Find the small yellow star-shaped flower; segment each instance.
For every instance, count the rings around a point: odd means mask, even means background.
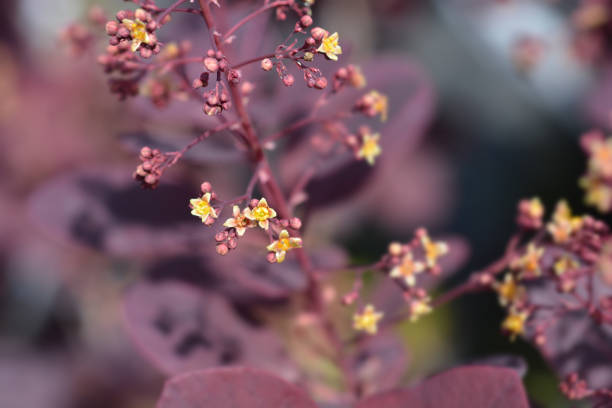
[[[525,323],[528,317],[528,313],[524,311],[522,312],[518,312],[512,309],[508,315],[502,323],[502,329],[507,332],[511,335],[511,340],[514,341],[517,335],[523,334],[525,327]]]
[[[393,278],[402,278],[408,286],[414,286],[416,282],[416,275],[424,271],[425,267],[421,262],[416,262],[414,261],[412,253],[408,252],[402,259],[401,263],[393,268],[390,272],[389,276]]]
[[[247,208],[244,210],[244,214],[249,220],[257,221],[259,226],[264,229],[267,230],[269,226],[269,219],[276,217],[277,214],[275,210],[268,206],[268,204],[265,198],[261,198],[258,202],[257,206],[253,209]]]
[[[362,134],[362,145],[357,154],[357,159],[365,159],[370,165],[374,165],[376,157],[381,154],[382,150],[379,144],[380,134],[378,133],[373,134],[368,132]]]
[[[299,238],[290,237],[290,236],[287,230],[283,229],[280,233],[278,239],[267,246],[267,251],[275,252],[276,262],[281,263],[285,260],[286,252],[292,249],[302,247],[302,240]]]
[[[150,38],[148,33],[146,29],[146,23],[143,22],[137,19],[133,20],[127,19],[123,19],[122,24],[127,27],[130,32],[130,36],[132,37],[132,43],[131,48],[132,52],[136,52],[142,43],[148,43]]]
[[[383,318],[383,313],[376,311],[373,305],[369,304],[364,308],[362,313],[356,313],[353,317],[353,328],[356,330],[364,331],[369,334],[373,334],[377,333],[378,327],[378,321]]]
[[[421,237],[421,243],[425,251],[425,255],[427,266],[432,269],[436,264],[438,258],[448,253],[448,245],[444,242],[440,241],[436,242],[432,242],[426,231]]]
[[[239,206],[235,205],[233,207],[233,217],[226,220],[223,225],[229,228],[235,228],[238,236],[243,236],[247,228],[255,227],[255,222],[247,218],[240,210]]]
[[[542,256],[544,252],[544,248],[537,247],[534,243],[529,243],[526,251],[524,255],[513,262],[511,266],[516,269],[520,270],[527,276],[532,277],[536,277],[541,275],[540,261]]]
[[[380,115],[380,121],[385,122],[388,117],[388,97],[375,90],[371,90],[366,96],[372,106],[374,112]]]
[[[431,313],[432,309],[430,303],[431,299],[428,296],[421,299],[413,300],[410,304],[410,321],[415,322],[419,320],[423,316]]]
[[[323,38],[323,39],[321,44],[317,50],[317,52],[325,54],[327,58],[334,61],[338,61],[338,55],[342,55],[342,47],[338,44],[339,36],[337,32],[334,33]]]
[[[528,211],[529,216],[533,218],[541,218],[544,214],[544,207],[541,201],[538,197],[535,197],[529,200]]]
[[[551,221],[547,226],[547,229],[556,243],[566,243],[574,232],[581,228],[582,224],[582,217],[573,216],[570,208],[566,201],[562,200],[557,205]]]
[[[504,278],[504,282],[496,283],[494,284],[494,288],[497,292],[500,305],[504,307],[508,305],[513,303],[524,296],[526,292],[524,287],[517,284],[513,274],[507,273]]]
[[[191,199],[189,204],[192,210],[191,214],[202,219],[202,223],[205,223],[209,217],[218,218],[215,209],[211,206],[210,201],[211,197],[211,193],[205,193],[201,198],[197,198]]]
[[[553,268],[557,276],[561,276],[569,270],[574,269],[579,267],[579,263],[571,257],[567,255],[563,255],[554,263]]]

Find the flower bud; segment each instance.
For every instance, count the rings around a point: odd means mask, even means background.
[[[216,245],[216,252],[220,255],[225,255],[229,252],[229,248],[225,244],[221,243]]]
[[[312,25],[313,24],[313,20],[311,16],[307,15],[303,15],[300,20],[300,25],[305,28],[306,28]]]
[[[327,79],[323,77],[319,77],[315,82],[315,87],[318,89],[322,89],[326,88],[327,84]]]
[[[292,86],[293,85],[295,80],[293,76],[294,75],[289,74],[282,78],[282,80],[284,85],[288,87]]]
[[[320,41],[322,40],[330,34],[324,29],[320,27],[314,27],[311,31],[311,35],[316,41]]]
[[[204,59],[204,65],[208,71],[212,72],[212,73],[216,72],[219,68],[219,64],[217,60],[216,59],[211,57],[208,57]]]
[[[113,21],[108,21],[106,24],[105,28],[107,35],[113,36],[116,35],[119,27],[119,25],[117,22]]]

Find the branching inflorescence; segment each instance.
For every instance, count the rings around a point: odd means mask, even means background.
[[[217,26],[214,8],[224,6],[221,2],[210,0],[179,0],[167,8],[159,8],[153,0],[132,0],[139,8],[119,11],[114,20],[104,23],[109,44],[98,60],[110,78],[110,90],[122,99],[139,95],[147,95],[157,107],[163,108],[173,99],[193,98],[201,103],[203,114],[219,120],[217,125],[206,130],[180,150],[166,152],[145,146],[140,151],[140,162],[133,176],[144,188],[157,188],[165,171],[179,162],[186,152],[206,139],[221,134],[231,137],[250,163],[252,174],[244,193],[232,198],[221,198],[209,181],[204,181],[197,196],[188,202],[191,213],[206,227],[222,226],[214,235],[217,254],[225,255],[237,248],[242,238],[257,231],[267,237],[267,262],[281,263],[294,254],[308,280],[308,311],[318,318],[328,341],[339,356],[336,360],[348,387],[358,394],[359,390],[345,356],[344,343],[325,311],[320,271],[314,267],[302,238],[302,220],[295,215],[296,196],[302,194],[314,170],[305,168],[305,176],[290,195],[284,194],[266,156],[268,150],[275,150],[279,141],[309,125],[324,125],[333,155],[348,155],[374,166],[382,150],[379,142],[383,136],[364,124],[352,129],[348,119],[357,115],[365,119],[387,121],[389,99],[377,90],[363,90],[350,109],[334,111],[323,107],[347,87],[365,89],[367,81],[359,67],[348,65],[337,68],[329,81],[317,66],[320,60],[339,62],[343,52],[339,34],[314,25],[311,8],[313,1],[267,0],[258,8],[224,31]],[[434,299],[422,283],[424,277],[439,276],[441,272],[439,260],[449,252],[449,244],[432,239],[424,228],[418,229],[408,243],[393,242],[377,262],[370,265],[340,268],[355,273],[354,287],[341,298],[344,305],[359,305],[353,317],[353,329],[366,334],[376,334],[380,328],[406,319],[416,321],[437,307],[470,292],[489,290],[496,294],[507,315],[500,327],[513,339],[518,336],[528,337],[546,354],[550,354],[550,331],[566,317],[582,314],[598,326],[612,326],[612,296],[598,292],[598,279],[608,280],[606,258],[612,246],[609,229],[604,223],[589,216],[574,216],[565,200],[558,203],[548,221],[544,221],[545,208],[537,197],[519,202],[517,221],[519,231],[509,240],[505,253],[496,261],[471,276],[467,282]],[[255,86],[243,74],[241,68],[258,63],[263,71],[275,73],[284,86],[291,87],[297,82],[292,72],[300,72],[306,86],[321,93],[310,112],[276,133],[261,135],[251,120],[245,101]],[[283,42],[272,48],[269,54],[237,61],[229,58],[227,51],[240,41],[239,29],[267,11],[274,12],[279,21],[295,16],[294,28]],[[583,136],[583,146],[590,158],[588,171],[580,183],[587,191],[587,202],[606,212],[612,208],[612,144],[596,131]],[[392,280],[403,294],[407,308],[399,317],[389,318],[371,302],[363,301],[364,274],[369,271],[377,272]],[[202,18],[210,38],[210,48],[201,56],[186,42],[163,42],[158,38],[177,12]],[[608,389],[591,389],[578,372],[570,372],[560,388],[571,398],[611,396]],[[87,32],[75,26],[66,34],[76,50],[92,42]],[[198,65],[202,71],[194,78],[190,78],[185,67]],[[262,195],[253,197],[257,188]]]

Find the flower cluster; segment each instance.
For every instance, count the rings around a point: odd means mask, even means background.
[[[134,11],[128,10],[121,10],[116,15],[116,21],[108,21],[106,25],[106,33],[110,38],[108,43],[112,46],[117,46],[120,50],[124,51],[128,49],[133,53],[139,52],[139,55],[143,58],[150,58],[152,55],[157,54],[161,51],[161,47],[157,40],[155,33],[159,25],[153,18],[151,14],[140,7]]]
[[[612,310],[604,311],[604,305],[598,303],[590,289],[592,280],[599,270],[598,263],[602,253],[603,245],[609,232],[608,227],[602,222],[587,216],[574,216],[566,201],[558,202],[550,219],[546,225],[542,225],[543,208],[538,198],[520,202],[517,220],[520,226],[535,231],[534,237],[512,251],[507,255],[505,265],[499,272],[507,271],[501,280],[490,279],[490,287],[497,293],[500,305],[507,310],[507,316],[502,323],[502,329],[514,339],[517,335],[532,335],[539,346],[546,346],[546,331],[565,314],[583,309],[590,316],[604,316]],[[546,283],[551,283],[558,296],[555,303],[541,304],[531,296],[530,288]],[[588,293],[588,299],[582,299],[583,293]]]
[[[388,251],[377,263],[370,267],[379,271],[395,281],[402,291],[408,306],[408,318],[414,322],[432,311],[431,298],[425,289],[419,285],[419,276],[430,275],[436,276],[440,274],[441,270],[439,259],[448,253],[449,249],[447,243],[442,241],[433,241],[426,230],[422,228],[416,231],[414,239],[407,243],[392,242],[389,246]],[[373,305],[368,305],[362,312],[354,314],[354,328],[372,334],[377,333],[377,323],[383,316],[382,312],[376,311]],[[361,285],[361,276],[353,291],[344,296],[344,304],[351,304],[358,298]]]
[[[588,157],[588,162],[586,174],[579,181],[581,187],[586,190],[585,200],[587,204],[594,206],[601,212],[609,212],[612,208],[612,138],[605,138],[602,132],[596,130],[585,133],[581,138],[581,144]]]

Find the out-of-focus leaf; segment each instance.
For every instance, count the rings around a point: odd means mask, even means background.
[[[158,284],[140,283],[130,289],[126,295],[124,307],[126,324],[130,334],[142,353],[161,371],[169,375],[208,367],[246,364],[250,366],[272,369],[284,377],[293,377],[293,370],[278,339],[273,333],[255,325],[238,314],[223,297],[212,292],[202,291],[178,282],[163,282]]]
[[[156,408],[299,408],[316,408],[315,403],[299,388],[275,376],[265,372],[248,368],[240,368],[222,368],[191,372],[174,377],[166,383]]]
[[[593,321],[585,310],[567,313],[561,317],[554,320],[546,334],[547,341],[543,346],[539,346],[540,350],[561,378],[573,372],[577,372],[581,378],[585,378],[590,388],[612,388],[612,328],[608,325],[600,325]],[[563,298],[554,286],[554,282],[536,282],[528,286],[529,299],[536,304],[558,304]],[[601,296],[612,295],[612,291],[598,279],[596,279],[597,293]],[[551,319],[550,315],[543,310],[534,314],[534,319]],[[578,295],[586,298],[588,294],[579,287],[576,291]]]
[[[529,406],[520,378],[514,370],[506,368],[473,366],[466,366],[453,369],[433,377],[410,389],[391,391],[368,398],[358,403],[355,408],[455,408],[459,407],[482,408],[528,408]]]
[[[307,278],[294,257],[289,256],[286,261],[280,264],[270,264],[264,256],[265,252],[247,246],[222,257],[215,254],[209,256],[199,255],[187,255],[163,259],[152,264],[147,273],[148,277],[153,281],[180,281],[200,287],[204,289],[217,291],[240,303],[263,300],[279,300],[287,297],[306,288]],[[346,264],[346,254],[338,248],[329,247],[324,249],[315,249],[310,252],[311,259],[315,267],[326,269],[338,268]]]
[[[470,362],[468,365],[483,366],[487,366],[502,367],[509,368],[515,370],[519,377],[523,378],[527,372],[528,368],[527,361],[523,358],[519,356],[507,354],[500,354],[487,357]]]
[[[32,219],[43,229],[55,237],[116,255],[165,255],[200,250],[202,242],[208,239],[212,240],[211,230],[205,228],[190,216],[187,204],[193,193],[188,187],[164,181],[155,191],[144,190],[130,178],[131,171],[127,169],[101,168],[83,170],[59,176],[46,183],[29,197],[29,208]]]
[[[367,337],[364,341],[360,343],[354,359],[352,362],[357,377],[363,388],[364,395],[369,395],[378,392],[386,391],[397,386],[405,373],[408,365],[408,358],[405,347],[397,337],[389,334],[380,335]]]

